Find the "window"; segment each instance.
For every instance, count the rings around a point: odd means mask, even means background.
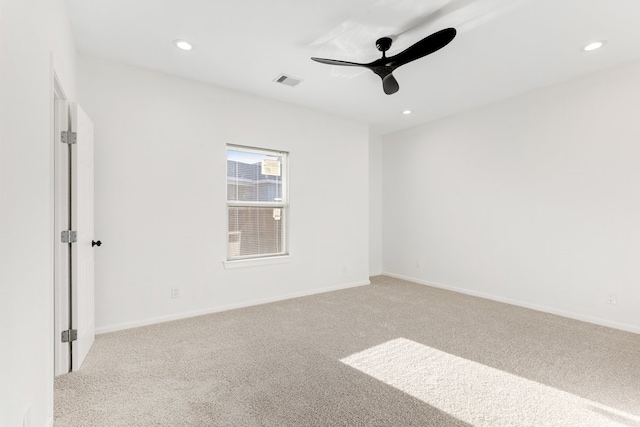
[[[288,212],[287,169],[288,153],[284,152],[229,145],[227,149],[227,203],[228,221],[227,260],[234,260],[288,255],[286,228]]]

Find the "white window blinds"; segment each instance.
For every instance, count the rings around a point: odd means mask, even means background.
[[[287,170],[288,154],[283,152],[236,146],[227,146],[227,201],[228,223],[227,259],[230,260],[287,255],[286,226],[288,211],[287,188]]]

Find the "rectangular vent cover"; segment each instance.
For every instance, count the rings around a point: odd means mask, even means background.
[[[298,84],[302,82],[302,79],[299,79],[288,75],[282,74],[280,74],[275,80],[274,78],[274,82],[293,87],[297,86]]]

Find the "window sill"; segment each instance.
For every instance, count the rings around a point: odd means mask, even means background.
[[[223,261],[224,268],[227,270],[232,269],[266,265],[278,264],[287,263],[291,262],[292,258],[290,255],[283,255],[285,256],[280,256],[260,258],[246,259],[237,260]]]

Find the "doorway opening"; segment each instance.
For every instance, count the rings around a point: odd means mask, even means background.
[[[68,100],[57,77],[54,72],[53,115],[54,177],[54,375],[58,376],[79,369],[94,342],[95,334],[94,281],[94,249],[102,243],[94,241],[94,181],[93,124],[84,111],[77,103]]]

